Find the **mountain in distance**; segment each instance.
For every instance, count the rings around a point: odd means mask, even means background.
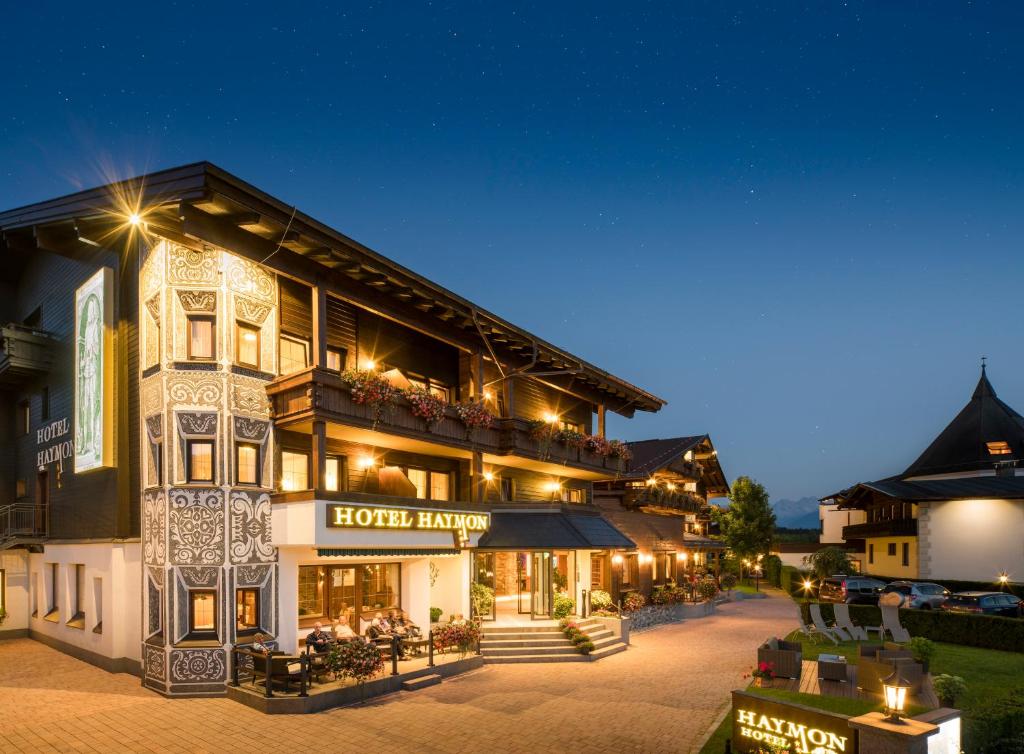
[[[779,499],[772,504],[777,520],[777,526],[787,528],[819,529],[819,503],[817,498],[811,497],[803,497],[798,499]]]

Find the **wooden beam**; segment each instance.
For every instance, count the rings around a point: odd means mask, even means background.
[[[217,216],[222,218],[233,225],[242,226],[253,226],[260,225],[262,218],[259,212],[239,212],[235,213],[230,213]]]

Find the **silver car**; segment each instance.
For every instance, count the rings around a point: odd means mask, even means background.
[[[939,584],[924,582],[895,581],[888,584],[883,590],[883,594],[895,592],[904,596],[901,607],[926,610],[937,609],[948,599],[951,594],[949,590]]]

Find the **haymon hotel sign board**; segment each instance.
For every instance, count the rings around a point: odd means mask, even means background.
[[[468,512],[343,504],[328,504],[326,509],[327,515],[326,526],[333,528],[374,529],[420,531],[444,531],[457,532],[464,541],[473,533],[482,533],[488,529],[490,524],[490,514],[483,512]]]
[[[74,302],[75,321],[74,340],[75,353],[74,392],[74,471],[79,472],[113,465],[113,442],[112,419],[114,408],[112,398],[112,378],[113,276],[111,268],[103,267],[76,290]]]
[[[732,695],[732,746],[734,751],[746,753],[777,749],[802,754],[857,754],[856,731],[850,727],[847,716],[821,711],[801,705],[785,703],[735,690]]]

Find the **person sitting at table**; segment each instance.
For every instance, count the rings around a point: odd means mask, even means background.
[[[264,642],[266,642],[266,638],[263,633],[258,632],[253,636],[253,640],[251,646],[252,651],[268,654],[272,651],[271,647]]]
[[[401,636],[405,636],[409,633],[407,627],[399,614],[393,609],[389,611],[386,619],[392,633]]]
[[[412,622],[407,613],[403,611],[397,611],[393,621],[405,631],[405,635],[411,638],[420,638],[422,635],[421,628]]]
[[[392,641],[399,658],[403,660],[405,659],[404,647],[402,637],[398,634],[393,632],[380,612],[377,612],[367,631],[367,635],[370,640],[376,643],[380,644]]]
[[[358,637],[349,624],[346,615],[339,615],[332,626],[332,632],[334,640],[350,640]]]
[[[313,631],[306,636],[306,646],[312,651],[319,653],[327,651],[331,642],[331,638],[327,633],[322,630],[322,624],[316,621]]]

